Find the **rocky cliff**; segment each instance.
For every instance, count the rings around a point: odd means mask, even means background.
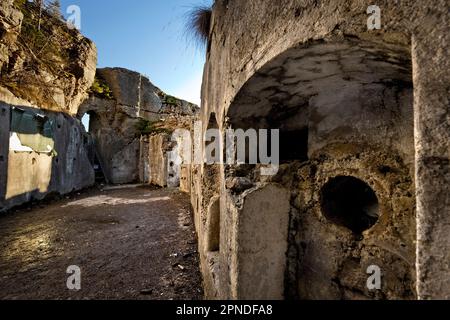
[[[0,5],[0,212],[29,201],[42,199],[51,194],[65,194],[91,186],[94,182],[94,171],[89,156],[90,141],[76,115],[81,104],[88,96],[88,91],[94,80],[97,58],[95,45],[76,30],[70,29],[60,17],[38,8],[34,3],[23,0],[1,0]]]
[[[2,0],[0,7],[0,100],[9,102],[17,98],[27,101],[30,105],[46,110],[66,113],[72,115],[76,114],[79,106],[87,96],[87,90],[91,87],[95,74],[97,59],[96,48],[93,42],[83,36],[75,29],[70,29],[62,19],[51,15],[45,10],[41,12],[34,3],[22,0]]]

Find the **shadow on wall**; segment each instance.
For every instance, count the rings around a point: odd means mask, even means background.
[[[10,208],[34,200],[41,200],[51,193],[64,194],[90,186],[94,183],[94,175],[93,168],[89,160],[87,151],[89,142],[79,121],[63,113],[44,111],[32,108],[20,106],[13,106],[0,102],[0,210],[4,211]]]

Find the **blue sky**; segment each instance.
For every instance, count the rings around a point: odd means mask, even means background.
[[[151,82],[167,93],[198,104],[200,103],[200,90],[205,54],[203,50],[197,48],[187,40],[185,34],[186,12],[195,5],[211,5],[214,0],[61,0],[61,7],[64,15],[69,5],[78,5],[81,10],[81,32],[96,43],[98,50],[98,67],[122,67],[137,71],[149,77]]]

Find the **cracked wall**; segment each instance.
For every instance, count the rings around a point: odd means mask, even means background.
[[[448,90],[447,57],[449,38],[445,28],[448,17],[445,0],[428,3],[409,1],[376,3],[382,10],[384,25],[381,31],[367,31],[367,3],[361,0],[324,2],[288,0],[276,3],[262,0],[237,1],[231,0],[217,0],[214,6],[202,91],[202,119],[205,124],[214,112],[221,132],[228,128],[277,128],[284,132],[288,146],[296,140],[307,140],[307,156],[302,152],[288,154],[278,174],[268,180],[259,176],[254,167],[240,166],[234,167],[220,166],[218,176],[220,193],[220,255],[214,272],[219,279],[212,282],[204,270],[205,287],[216,287],[218,292],[206,297],[246,298],[239,289],[240,282],[257,283],[262,278],[256,273],[239,273],[239,262],[242,255],[239,251],[240,209],[248,191],[262,183],[275,184],[291,191],[289,213],[280,210],[279,215],[288,215],[290,221],[285,282],[277,285],[283,288],[285,298],[376,299],[420,299],[448,297],[450,286],[448,282],[448,219],[443,214],[449,208],[448,185],[449,174],[448,165]],[[379,217],[374,225],[360,234],[333,222],[323,214],[321,199],[323,187],[338,176],[357,178],[377,195]],[[202,169],[194,165],[191,176],[192,201],[197,221],[208,210],[201,196],[209,187]],[[381,291],[369,292],[365,285],[368,276],[365,271],[369,263],[380,264],[385,270],[384,286]],[[197,224],[200,242],[208,233]],[[298,143],[295,148],[304,149],[305,144]]]
[[[35,200],[41,200],[48,196],[65,194],[88,187],[94,184],[94,171],[88,155],[89,141],[81,123],[76,119],[62,113],[45,111],[23,106],[16,106],[0,102],[1,124],[0,136],[3,142],[1,156],[2,169],[0,183],[0,210],[5,210]],[[37,113],[46,117],[51,121],[54,132],[53,136],[54,152],[46,153],[35,151],[16,151],[10,148],[10,113],[13,107],[19,108],[31,114]]]

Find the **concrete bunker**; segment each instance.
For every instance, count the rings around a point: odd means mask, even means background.
[[[280,169],[277,175],[267,178],[260,177],[256,166],[238,166],[224,170],[226,179],[246,177],[253,185],[263,182],[277,182],[292,191],[288,241],[287,265],[283,292],[285,298],[316,299],[353,299],[368,298],[407,299],[415,297],[415,233],[413,95],[411,54],[409,46],[389,44],[375,39],[368,41],[353,37],[338,37],[325,40],[312,41],[286,50],[255,72],[240,89],[227,111],[229,128],[280,129]],[[364,283],[367,265],[377,264],[385,271],[395,275],[383,289],[377,292],[370,292]],[[245,245],[238,239],[238,246]]]
[[[95,179],[96,183],[109,183],[107,176],[104,171],[104,166],[102,162],[105,160],[101,158],[99,151],[101,153],[100,146],[101,142],[99,141],[102,124],[99,114],[92,110],[89,110],[80,117],[83,126],[87,134],[85,138],[85,145],[88,153],[88,157],[91,163],[95,173]]]

